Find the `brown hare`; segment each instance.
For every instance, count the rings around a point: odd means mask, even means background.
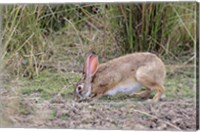
[[[104,95],[114,95],[119,92],[128,94],[132,95],[145,96],[149,95],[153,91],[157,92],[153,98],[153,101],[157,102],[161,97],[165,89],[163,85],[166,72],[165,71],[165,66],[161,59],[152,53],[144,52],[133,53],[114,59],[100,65],[98,61],[98,56],[93,52],[89,53],[86,59],[81,80],[77,84],[74,92],[75,96],[75,99],[79,101],[87,99],[96,98],[100,97]],[[139,92],[143,85],[147,89]]]

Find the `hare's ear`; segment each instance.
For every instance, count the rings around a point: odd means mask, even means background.
[[[87,58],[85,63],[84,70],[87,76],[91,77],[96,73],[98,65],[99,65],[98,56],[95,54],[94,53],[90,53]]]

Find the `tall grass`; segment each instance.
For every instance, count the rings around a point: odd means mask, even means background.
[[[149,51],[161,54],[174,55],[174,56],[193,52],[193,48],[196,42],[196,27],[195,29],[196,21],[196,3],[127,3],[125,4],[82,4],[60,5],[5,5],[2,7],[3,11],[2,18],[3,27],[2,38],[2,57],[6,67],[13,75],[22,75],[30,78],[39,74],[39,71],[43,69],[43,64],[51,58],[53,45],[48,38],[53,34],[57,33],[61,34],[72,31],[71,28],[75,32],[74,39],[78,39],[79,45],[84,45],[90,43],[90,42],[95,43],[97,37],[102,40],[102,44],[106,43],[114,44],[113,37],[121,49],[124,53],[128,53],[138,51]],[[98,32],[101,32],[105,35],[97,36],[93,35]],[[88,36],[90,32],[92,35],[91,40]],[[67,41],[72,38],[66,38],[65,40]],[[107,38],[106,42],[102,37]],[[86,35],[85,31],[90,31]],[[109,40],[108,35],[112,36]],[[93,47],[98,45],[92,45]]]
[[[168,53],[169,51],[175,54],[179,54],[175,52],[180,52],[186,48],[194,47],[196,40],[195,36],[196,30],[195,26],[196,24],[195,14],[196,8],[196,3],[136,3],[138,4],[133,3],[133,4],[112,5],[113,12],[118,16],[114,28],[121,27],[119,30],[121,34],[125,39],[124,44],[124,52],[143,51],[152,51],[162,53]]]
[[[3,7],[3,29],[4,27],[3,34],[3,50],[4,52],[3,57],[7,58],[5,63],[8,69],[12,69],[12,74],[21,74],[28,77],[31,77],[38,74],[40,69],[40,64],[46,59],[48,59],[48,47],[46,38],[43,33],[44,33],[43,29],[39,27],[41,26],[41,24],[40,20],[42,15],[43,15],[44,6],[28,5],[9,5]]]

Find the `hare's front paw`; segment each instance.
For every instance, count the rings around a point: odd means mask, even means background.
[[[158,102],[153,99],[148,99],[145,101],[149,104],[152,104]]]
[[[151,94],[151,91],[149,90],[143,90],[145,91],[141,91],[137,93],[133,93],[129,95],[131,96],[136,97],[139,97],[143,99],[147,99],[150,98]]]

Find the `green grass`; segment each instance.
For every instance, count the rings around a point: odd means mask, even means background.
[[[169,98],[181,98],[185,97],[194,98],[196,93],[195,94],[195,89],[194,84],[196,83],[194,79],[190,78],[171,78],[167,79],[165,86],[166,88],[166,97]]]
[[[47,100],[51,99],[57,95],[60,94],[65,97],[66,100],[72,97],[68,95],[74,91],[75,85],[80,78],[81,74],[71,72],[65,73],[58,73],[54,71],[43,70],[40,75],[31,80],[26,78],[21,78],[22,83],[20,85],[21,88],[18,89],[18,92],[25,96],[29,96],[33,95],[34,97],[38,97],[41,99]],[[196,83],[194,77],[193,72],[194,71],[190,68],[186,69],[178,69],[172,74],[168,73],[170,72],[169,70],[165,81],[165,87],[166,89],[165,94],[167,99],[180,98],[194,98],[195,96],[195,89],[194,84]],[[105,101],[103,100],[112,101],[122,100],[130,98],[126,95],[121,94],[117,94],[116,96],[111,97],[107,96],[103,96],[100,100]],[[132,99],[136,101],[138,101],[138,99],[133,97]]]
[[[52,111],[51,109],[51,114],[49,116],[49,120],[54,120],[56,117],[56,110],[54,108]]]
[[[69,93],[72,93],[74,88],[75,83],[79,78],[79,74],[75,73],[68,73],[64,74],[64,73],[59,74],[59,73],[50,72],[48,70],[42,71],[40,75],[36,77],[32,80],[26,78],[22,78],[22,80],[23,86],[18,91],[24,95],[28,95],[35,94],[41,98],[46,99],[50,99],[59,93],[62,95],[65,95]]]
[[[62,113],[61,119],[64,120],[68,120],[69,118],[69,114],[65,113],[63,115]]]
[[[195,91],[196,87],[195,86],[196,82],[194,74],[194,68],[180,68],[174,69],[173,67],[173,70],[168,68],[167,69],[167,75],[165,83],[166,93],[166,97],[169,98],[176,98],[174,97],[180,98],[185,97],[194,98],[196,94]]]
[[[19,108],[18,106],[19,110],[18,108],[20,114],[25,115],[29,115],[35,113],[35,111],[33,107],[31,105],[23,103],[24,102],[20,102],[19,104]]]

